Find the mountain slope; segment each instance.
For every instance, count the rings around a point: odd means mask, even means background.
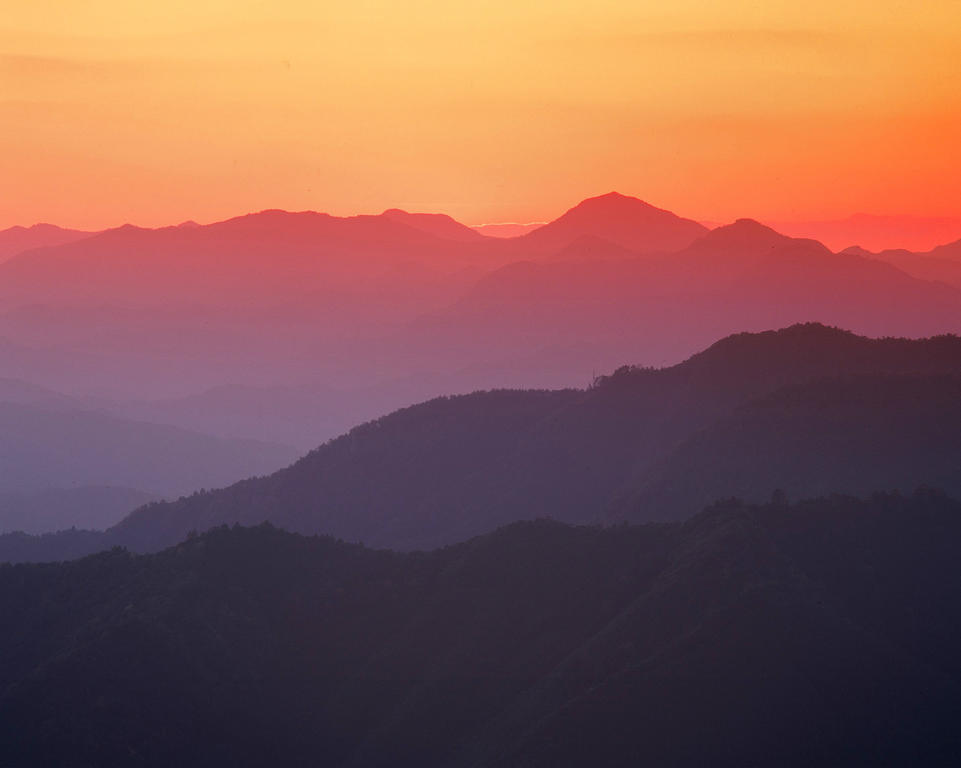
[[[195,495],[174,506],[151,505],[136,511],[108,532],[109,539],[140,550],[153,550],[179,540],[191,529],[199,530],[227,521],[254,525],[268,519],[286,529],[305,532],[320,532],[380,546],[408,548],[452,542],[518,518],[513,507],[490,506],[478,514],[478,505],[486,505],[488,497],[474,496],[499,479],[500,462],[505,455],[511,455],[533,426],[550,414],[581,397],[577,391],[539,392],[502,391],[439,399],[399,411],[362,426],[320,447],[293,465],[269,477],[244,481],[222,491]]]
[[[41,223],[28,227],[16,226],[0,231],[0,263],[22,252],[33,249],[64,244],[90,236],[95,233],[62,228],[57,226]]]
[[[741,334],[727,338],[680,365],[660,370],[623,368],[586,391],[480,393],[426,402],[374,421],[318,448],[290,467],[269,477],[244,481],[228,488],[138,510],[104,535],[100,547],[120,544],[142,552],[174,544],[189,532],[224,523],[256,524],[264,520],[303,533],[327,533],[377,546],[419,548],[458,541],[513,521],[546,515],[568,522],[601,521],[644,487],[652,471],[695,434],[737,414],[736,410],[791,386],[800,387],[819,379],[853,377],[850,398],[871,397],[877,374],[921,377],[892,395],[894,406],[910,405],[940,387],[938,376],[961,376],[961,338],[943,337],[919,341],[900,339],[872,340],[816,324],[757,334]],[[710,459],[733,461],[724,455],[738,445],[740,432],[720,428],[705,457],[704,477],[686,478],[680,491],[637,509],[643,519],[671,519],[690,500],[685,487],[710,480]],[[880,437],[892,457],[918,442],[911,429],[938,429],[943,407],[946,430],[951,424],[950,382],[935,406],[911,412],[924,417],[915,427],[909,419]],[[811,437],[788,459],[814,462],[819,437],[830,436],[831,420],[810,421]],[[908,462],[897,483],[906,491],[933,480],[923,465]],[[850,438],[862,445],[879,435],[869,416],[888,406],[879,406],[854,423]],[[761,473],[752,477],[751,493],[769,494],[779,484]],[[778,441],[777,422],[763,422],[765,441]],[[937,445],[946,450],[959,443],[950,433]],[[796,493],[821,491],[822,485],[801,485]],[[884,480],[860,464],[866,471],[861,480]]]
[[[412,555],[373,551],[323,538],[309,540],[268,528],[216,530],[156,556],[132,557],[118,550],[68,564],[0,568],[0,609],[9,629],[0,635],[0,749],[11,766],[46,764],[224,765],[441,766],[814,765],[949,765],[961,755],[955,719],[961,688],[961,577],[955,563],[961,540],[961,506],[941,495],[830,498],[791,506],[719,505],[686,524],[590,529],[542,522],[519,524],[455,547]]]
[[[78,486],[67,488],[47,488],[29,491],[11,492],[0,492],[0,533],[19,531],[30,534],[40,534],[72,528],[103,530],[115,524],[133,510],[159,498],[155,495],[134,489],[114,486]]]
[[[618,257],[611,247],[590,252],[572,260],[569,243],[561,258],[512,264],[490,272],[450,308],[424,316],[404,336],[405,344],[417,350],[427,338],[452,350],[458,361],[469,356],[482,359],[506,348],[516,355],[554,343],[560,337],[599,348],[600,367],[612,367],[626,359],[661,364],[677,361],[726,334],[813,321],[844,327],[870,336],[922,336],[961,331],[961,289],[918,279],[885,262],[850,253],[834,254],[816,241],[788,238],[753,221],[740,220],[731,225],[713,230],[680,251],[657,257]]]
[[[520,247],[541,253],[559,250],[581,237],[588,236],[600,237],[631,251],[648,254],[676,251],[688,245],[708,230],[703,225],[658,208],[635,198],[613,192],[585,200],[558,218],[528,233],[516,238],[513,242]]]
[[[213,224],[146,229],[125,226],[67,244],[27,251],[0,265],[0,335],[32,354],[0,351],[0,375],[28,379],[63,391],[104,393],[116,399],[171,398],[226,385],[277,387],[346,380],[345,388],[363,388],[422,370],[423,360],[398,360],[395,368],[370,362],[387,357],[396,327],[423,312],[446,305],[489,264],[503,264],[511,257],[493,241],[440,216],[445,231],[453,229],[469,241],[431,234],[439,220],[414,214],[341,218],[310,212],[265,211]],[[357,409],[371,414],[370,404],[361,402]]]
[[[253,441],[227,440],[166,426],[125,420],[92,410],[63,410],[0,402],[0,491],[31,491],[39,489],[84,486],[117,486],[140,489],[149,493],[174,496],[194,491],[200,488],[222,485],[243,477],[274,471],[297,457],[297,452],[284,446]]]
[[[752,402],[684,441],[677,449],[630,484],[631,500],[618,510],[629,519],[646,519],[653,509],[663,516],[685,519],[716,498],[736,497],[756,501],[767,498],[776,488],[795,498],[834,493],[865,494],[876,488],[911,491],[920,486],[937,487],[961,497],[961,439],[961,376],[863,376],[843,379],[826,379],[784,388]]]
[[[401,223],[418,230],[449,240],[472,243],[483,242],[483,236],[472,228],[462,224],[445,214],[412,213],[398,209],[387,209],[381,216]]]
[[[942,245],[925,252],[914,252],[904,249],[884,250],[874,254],[857,246],[845,249],[842,253],[860,255],[886,262],[919,279],[940,282],[956,287],[961,287],[961,240]]]
[[[453,272],[482,257],[463,245],[434,236],[422,226],[412,227],[393,215],[340,218],[313,212],[264,211],[207,225],[145,229],[128,225],[60,246],[28,251],[0,266],[0,298],[5,304],[67,302],[122,302],[152,306],[166,302],[229,305],[247,301],[262,305],[356,285],[382,289],[401,279],[409,287],[435,273]],[[489,241],[472,233],[468,235],[483,247]]]

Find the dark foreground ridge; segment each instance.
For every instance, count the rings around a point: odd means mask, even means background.
[[[158,554],[136,557],[118,549],[70,563],[0,566],[0,753],[4,766],[324,765],[329,766],[534,766],[957,765],[961,754],[956,718],[961,699],[961,569],[961,504],[933,491],[907,497],[879,494],[867,500],[832,497],[789,505],[779,498],[766,505],[720,502],[688,522],[602,529],[543,521],[518,523],[466,543],[422,554],[377,551],[327,538],[304,538],[268,526],[213,530]]]

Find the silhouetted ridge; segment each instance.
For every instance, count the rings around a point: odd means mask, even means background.
[[[516,242],[539,249],[560,249],[583,235],[595,235],[627,249],[641,253],[669,252],[685,247],[707,231],[705,227],[689,219],[684,219],[668,211],[660,209],[638,199],[613,192],[583,201],[555,220],[519,238]]]
[[[725,248],[775,248],[781,246],[791,239],[752,219],[742,218],[731,224],[714,228],[698,241],[699,245]]]
[[[475,243],[484,242],[482,235],[471,228],[458,222],[448,215],[443,214],[410,213],[400,209],[392,208],[383,212],[382,217],[395,221],[410,227],[444,239],[460,242]]]
[[[547,521],[520,523],[457,546],[409,555],[367,549],[325,537],[304,538],[269,527],[216,529],[156,555],[136,558],[118,549],[68,564],[0,567],[0,754],[9,766],[60,765],[334,766],[344,768],[508,766],[625,768],[638,765],[738,768],[748,765],[947,766],[961,758],[956,714],[961,691],[961,568],[961,504],[930,490],[910,496],[876,494],[865,500],[837,496],[790,504],[779,496],[764,506],[722,501],[686,524],[574,528]]]
[[[961,374],[961,339],[952,335],[921,340],[867,338],[812,322],[771,332],[732,335],[679,365],[662,369],[622,368],[585,391],[499,391],[437,399],[390,414],[329,442],[285,470],[223,489],[141,508],[105,534],[101,546],[120,544],[138,551],[154,550],[180,541],[188,531],[225,523],[255,524],[267,520],[296,532],[328,534],[381,547],[426,548],[466,539],[512,521],[548,515],[572,524],[614,519],[659,520],[686,517],[714,498],[736,493],[760,499],[782,484],[797,495],[896,487],[906,492],[934,483],[961,495],[961,475],[944,469],[961,456],[961,412],[953,404]],[[842,382],[848,405],[820,408],[826,379]],[[902,377],[898,386],[885,383],[890,376]]]
[[[797,324],[781,329],[754,333],[744,332],[725,337],[677,366],[660,370],[625,366],[613,376],[600,376],[595,384],[602,387],[616,380],[627,383],[633,379],[646,379],[653,374],[678,380],[695,381],[706,391],[712,384],[719,389],[731,381],[740,385],[754,379],[761,391],[824,376],[840,376],[859,373],[884,373],[891,372],[920,373],[961,372],[961,338],[949,335],[920,340],[898,338],[870,339],[836,327],[811,322]]]
[[[624,195],[615,191],[584,199],[561,217],[593,216],[643,216],[655,213],[671,213],[663,209],[658,208],[638,198]]]
[[[842,254],[858,256],[864,258],[872,258],[877,255],[860,246],[855,245],[846,248],[839,252]]]
[[[945,284],[957,288],[961,288],[961,240],[936,247],[926,252],[915,252],[902,248],[872,252],[858,246],[850,246],[839,253],[843,255],[855,255],[889,264],[917,279]]]
[[[816,322],[795,324],[783,329],[753,333],[744,332],[725,337],[705,350],[694,355],[681,365],[690,366],[709,366],[717,364],[731,366],[753,361],[755,365],[768,365],[776,367],[786,363],[785,356],[799,357],[798,364],[803,366],[811,353],[845,355],[849,350],[869,348],[871,341],[846,330]]]
[[[89,236],[94,233],[63,228],[45,223],[38,223],[29,227],[15,226],[0,231],[0,263],[20,253],[33,249],[59,245],[75,241]]]
[[[938,246],[927,252],[925,255],[937,258],[942,258],[956,261],[961,260],[961,239]]]

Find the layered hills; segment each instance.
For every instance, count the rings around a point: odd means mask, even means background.
[[[407,421],[381,417],[406,406],[486,390],[582,390],[599,374],[628,363],[667,370],[731,334],[816,322],[872,337],[926,337],[961,332],[961,285],[942,269],[926,272],[890,255],[857,250],[835,253],[817,241],[790,237],[746,218],[714,230],[634,198],[612,193],[585,200],[555,220],[517,238],[490,238],[443,215],[389,210],[374,216],[337,217],[313,212],[264,211],[219,222],[147,229],[128,226],[95,234],[36,231],[32,247],[0,263],[0,409],[27,424],[26,408],[82,412],[96,444],[83,451],[60,439],[63,429],[31,422],[48,445],[24,442],[4,455],[0,491],[20,475],[31,478],[29,492],[116,487],[167,498],[269,471],[318,446],[323,457],[336,451],[328,442],[369,421],[408,426]],[[643,396],[606,408],[619,415],[582,433],[558,416],[560,426],[592,448],[571,448],[571,457],[522,419],[533,435],[514,433],[519,447],[469,456],[426,495],[415,482],[399,496],[403,510],[387,528],[381,518],[395,481],[383,479],[384,497],[338,532],[349,538],[406,547],[427,546],[460,538],[518,518],[519,510],[573,509],[571,520],[607,518],[622,513],[629,498],[656,498],[654,474],[678,445],[714,422],[679,416],[675,432],[642,409]],[[209,441],[208,459],[189,460],[177,482],[159,477],[168,463],[149,459],[157,428],[172,428]],[[303,502],[287,507],[285,524],[312,533],[332,519],[319,499],[348,491],[308,479]],[[707,383],[700,401],[688,400],[684,408],[719,419],[734,407],[775,390],[753,391],[722,406]],[[92,492],[78,490],[77,514],[38,520],[28,530],[49,532],[67,518],[84,527],[104,524],[104,515],[81,513]],[[451,411],[491,407],[514,394],[452,400]],[[957,261],[950,244],[917,257],[953,269]],[[417,420],[438,403],[411,412],[412,456],[423,450]],[[569,492],[551,481],[548,467],[573,465]],[[8,517],[23,520],[33,506],[18,487]],[[282,460],[244,462],[263,444],[281,448]],[[214,463],[228,445],[239,449],[219,472],[191,471]],[[236,505],[242,519],[262,520],[261,502]],[[569,409],[575,415],[602,395],[580,392]],[[912,368],[880,366],[861,373],[914,375]],[[432,539],[411,520],[441,520]],[[449,491],[469,476],[471,492],[454,499]],[[810,377],[778,379],[778,386],[807,386]],[[676,412],[657,394],[652,411]],[[170,527],[176,538],[195,525]]]
[[[135,557],[117,550],[65,564],[0,567],[0,749],[7,765],[218,765],[441,766],[826,765],[951,765],[961,757],[956,715],[961,688],[961,580],[955,558],[961,542],[961,506],[944,496],[926,493],[910,496],[834,497],[791,505],[720,503],[684,524],[575,528],[548,521],[519,523],[471,541],[429,553],[403,554],[371,550],[326,538],[303,538],[268,527],[217,529],[159,554]]]
[[[862,493],[872,489],[912,491],[925,484],[961,494],[954,468],[961,449],[959,399],[961,376],[961,339],[952,335],[921,340],[869,338],[811,323],[772,332],[732,335],[679,365],[663,369],[624,367],[585,390],[481,392],[432,400],[365,424],[323,445],[281,472],[170,502],[144,505],[94,541],[100,548],[119,544],[141,552],[173,545],[190,533],[221,524],[269,522],[300,533],[323,533],[376,546],[404,549],[428,548],[459,541],[514,521],[547,515],[571,523],[684,519],[719,497],[740,496],[757,501],[779,488],[796,498],[828,492]]]

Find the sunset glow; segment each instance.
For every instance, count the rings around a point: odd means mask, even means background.
[[[269,207],[348,214],[386,209],[441,210],[469,223],[548,220],[585,195],[618,189],[695,218],[722,222],[741,215],[780,220],[840,217],[857,212],[961,216],[961,9],[954,0],[933,0],[917,6],[892,0],[787,2],[665,3],[597,0],[587,19],[581,2],[370,0],[350,3],[234,0],[173,0],[163,3],[37,1],[6,5],[0,25],[0,227],[46,220],[70,227],[101,228],[128,221],[153,226],[191,218],[206,222]]]

